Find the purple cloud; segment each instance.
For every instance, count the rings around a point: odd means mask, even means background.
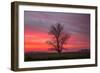
[[[66,29],[63,31],[68,32],[72,34],[81,34],[85,36],[88,36],[89,38],[90,34],[90,14],[75,13],[68,13],[54,12],[47,12],[33,11],[25,11],[24,14],[24,18],[25,28],[27,28],[34,31],[39,31],[48,32],[48,30],[52,24],[60,23],[64,25],[64,29]]]

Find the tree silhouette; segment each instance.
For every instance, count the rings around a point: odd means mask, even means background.
[[[49,34],[50,35],[52,36],[52,39],[46,42],[53,47],[52,48],[51,50],[54,50],[58,52],[59,53],[61,53],[64,48],[64,44],[67,44],[67,42],[66,42],[70,36],[68,35],[70,34],[65,34],[64,31],[64,26],[58,23],[59,24],[52,25],[50,29]]]

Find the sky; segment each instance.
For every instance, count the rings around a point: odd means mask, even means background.
[[[70,38],[68,39],[67,44],[64,45],[65,48],[71,51],[74,51],[82,49],[90,49],[90,14],[74,13],[69,13],[65,12],[67,13],[55,12],[48,12],[32,11],[24,11],[24,46],[25,52],[40,51],[48,51],[49,47],[50,48],[52,47],[48,44],[46,42],[51,39],[51,37],[48,33],[50,30],[51,25],[54,25],[58,23],[62,24],[64,27],[64,32],[70,34]]]

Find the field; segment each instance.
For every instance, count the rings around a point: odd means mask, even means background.
[[[71,52],[57,53],[53,53],[39,52],[31,52],[25,53],[24,57],[25,55],[24,60],[25,61],[37,61],[50,60],[58,60],[71,59],[83,59],[90,58],[90,52],[87,50],[85,51]]]

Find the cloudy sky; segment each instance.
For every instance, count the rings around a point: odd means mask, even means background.
[[[46,12],[30,11],[24,11],[24,25],[25,41],[24,39],[25,43],[25,49],[26,53],[28,51],[45,51],[43,50],[47,51],[49,47],[51,46],[46,43],[47,40],[50,40],[50,35],[48,35],[49,29],[50,31],[50,26],[53,25],[57,24],[58,23],[62,24],[64,27],[64,31],[65,33],[69,33],[71,36],[67,42],[69,44],[64,45],[66,49],[69,49],[73,51],[74,50],[88,48],[89,50],[90,46],[90,14],[86,14],[72,13],[67,13],[51,12]]]

